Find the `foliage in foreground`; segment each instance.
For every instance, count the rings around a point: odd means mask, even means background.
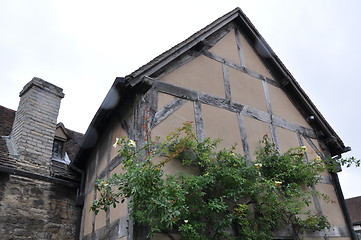
[[[281,155],[271,141],[266,137],[262,140],[262,146],[256,154],[256,160],[252,163],[243,156],[235,153],[235,148],[216,150],[220,140],[212,140],[207,138],[201,142],[194,134],[191,123],[185,123],[183,127],[170,134],[164,142],[147,140],[143,146],[136,146],[135,142],[126,138],[118,139],[114,146],[120,148],[119,153],[123,158],[125,174],[116,174],[105,180],[97,180],[95,187],[100,193],[100,197],[94,201],[91,209],[96,212],[108,209],[111,204],[116,208],[117,203],[130,199],[131,216],[135,222],[149,227],[150,235],[159,232],[171,233],[176,232],[182,235],[182,239],[200,240],[211,239],[252,239],[262,240],[271,239],[275,230],[289,226],[296,238],[306,231],[315,231],[329,228],[330,225],[325,216],[305,210],[311,202],[314,195],[324,197],[311,189],[319,180],[319,174],[325,170],[325,166],[320,157],[307,163],[304,157],[305,147],[291,149]],[[165,175],[164,166],[172,161],[180,161],[187,169],[192,169],[191,173],[185,173],[179,172],[174,175]]]

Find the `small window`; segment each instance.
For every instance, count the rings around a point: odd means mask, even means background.
[[[52,157],[53,159],[62,160],[64,159],[65,149],[65,141],[55,138],[53,144]]]

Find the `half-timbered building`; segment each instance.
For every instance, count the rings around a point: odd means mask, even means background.
[[[237,151],[252,160],[263,136],[267,134],[281,151],[287,151],[290,147],[307,146],[307,159],[336,157],[349,150],[331,127],[277,56],[242,11],[237,8],[218,19],[179,44],[175,46],[124,78],[117,78],[86,132],[84,141],[73,165],[84,171],[81,192],[84,196],[84,203],[80,235],[82,239],[144,239],[144,235],[135,228],[128,214],[129,210],[126,202],[97,215],[89,209],[97,194],[94,190],[94,181],[98,178],[106,178],[111,175],[122,171],[121,157],[117,156],[117,150],[111,147],[117,137],[127,136],[138,142],[142,142],[145,135],[144,125],[150,120],[149,126],[152,136],[163,137],[186,121],[192,121],[199,139],[206,137],[223,139],[220,147],[229,147],[237,143]],[[354,239],[354,235],[336,173],[323,173],[321,182],[315,187],[319,192],[327,194],[332,201],[326,202],[315,196],[311,207],[312,211],[326,215],[332,226],[328,231],[306,233],[305,239],[335,239],[339,240]],[[278,237],[282,239],[293,239],[289,232],[281,232]],[[178,167],[174,165],[168,167],[169,172],[175,171]],[[160,234],[154,239],[168,239]]]

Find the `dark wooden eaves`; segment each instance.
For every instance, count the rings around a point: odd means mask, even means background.
[[[98,143],[100,136],[108,126],[107,122],[116,114],[116,109],[121,109],[128,98],[133,95],[137,92],[146,92],[150,88],[152,83],[148,81],[142,81],[132,86],[132,85],[126,82],[124,78],[119,77],[115,79],[115,80],[111,88],[105,98],[102,104],[95,115],[86,132],[81,143],[78,151],[72,164],[74,164],[76,167],[83,168],[87,160],[91,155],[94,147]],[[117,96],[116,99],[116,103],[113,102],[115,92]],[[115,106],[111,108],[108,108],[109,104]]]

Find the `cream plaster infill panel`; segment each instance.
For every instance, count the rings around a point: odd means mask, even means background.
[[[255,152],[259,149],[261,145],[260,142],[266,134],[270,139],[272,135],[270,131],[269,124],[262,121],[256,120],[258,119],[251,118],[244,116],[244,122],[247,134],[247,139],[250,151],[251,156],[254,161],[255,157]]]
[[[103,149],[101,150],[98,149],[97,158],[97,167],[96,165],[97,170],[97,174],[99,174],[103,171],[108,167],[108,157],[109,155],[107,151]],[[113,150],[110,147],[106,146],[104,146],[104,144],[101,145],[97,147],[104,148],[105,148],[109,151]]]
[[[236,40],[235,30],[233,29],[220,40],[211,48],[208,50],[211,52],[232,62],[236,64],[240,65],[240,57],[238,51]]]
[[[183,165],[180,159],[168,159],[165,157],[157,157],[152,159],[152,163],[155,165],[157,165],[161,163],[163,164],[164,163],[163,167],[162,167],[164,174],[162,178],[166,179],[165,178],[170,175],[175,175],[179,172],[189,175],[192,175],[198,173],[197,169],[192,167]]]
[[[152,129],[152,133],[151,135],[153,139],[157,136],[161,137],[161,140],[164,140],[166,136],[167,136],[172,132],[178,128],[182,127],[184,123],[189,121],[194,123],[195,121],[194,112],[193,101],[189,101],[186,103],[160,123],[159,125]]]
[[[89,210],[92,204],[94,197],[94,191],[91,191],[85,198],[85,200],[83,210],[82,227],[83,225],[83,236],[90,234],[92,231],[92,226],[93,212]]]
[[[307,141],[304,141],[304,146],[306,146],[306,152],[308,160],[309,161],[314,161],[318,156],[318,154]],[[320,174],[320,175],[325,176],[330,176],[329,172],[326,169],[325,171]],[[319,151],[320,149],[320,148],[317,142],[316,144],[314,140],[313,142],[316,146]]]
[[[306,151],[307,156],[309,160],[316,159],[318,155],[316,151],[311,147],[305,139],[303,142],[305,147],[306,147],[307,150]]]
[[[230,82],[231,94],[232,100],[252,107],[267,112],[265,96],[263,88],[262,81],[242,72],[235,69],[229,67],[228,70]]]
[[[114,144],[116,139],[116,138],[120,138],[127,135],[125,131],[121,126],[120,123],[119,125],[115,127],[112,131],[111,135],[112,143],[110,144]],[[118,156],[118,153],[119,147],[118,145],[115,149],[112,145],[110,146],[109,147],[110,155],[110,159],[113,159]]]
[[[211,106],[202,103],[202,115],[204,123],[204,127],[205,137],[209,137],[213,140],[219,138],[223,141],[219,144],[219,148],[229,148],[235,144],[236,144],[236,152],[242,154],[243,154],[242,143],[238,121],[236,113],[231,112],[223,109]]]
[[[266,77],[273,79],[272,75],[270,74],[268,70],[263,63],[255,51],[244,37],[241,34],[241,43],[245,60],[245,64],[246,68],[248,68]]]
[[[302,126],[307,128],[312,129],[312,128],[293,104],[287,96],[283,91],[283,90],[270,84],[268,86],[271,104],[272,106],[272,111],[274,115],[281,117],[291,122],[296,123]]]
[[[106,224],[106,212],[103,210],[99,210],[99,211],[95,218],[95,230],[99,229],[105,226]],[[100,192],[97,192],[97,198],[98,200],[100,196]]]
[[[323,201],[325,200],[320,199],[320,203],[322,211],[322,212],[327,218],[331,225],[335,225],[344,226],[346,225],[341,207],[338,201],[338,199],[333,185],[329,184],[326,184],[320,183],[315,186],[317,191],[321,193],[326,194],[329,198],[329,202]]]
[[[158,112],[160,110],[168,104],[172,102],[177,98],[171,95],[159,92],[158,93],[158,104],[157,108]]]
[[[304,206],[305,207],[301,210],[305,212],[309,211],[313,214],[317,214],[316,206],[315,204],[315,200],[312,196],[309,200],[310,200],[310,203],[311,204]],[[305,187],[304,185],[303,190],[304,192],[308,191],[306,192],[312,191],[312,188],[310,187]],[[306,215],[300,215],[301,220],[306,218]]]
[[[128,213],[128,208],[127,201],[122,202],[124,203],[118,202],[115,209],[112,205],[109,209],[110,213],[110,223],[123,217]],[[123,164],[119,164],[116,168],[111,171],[110,174],[111,176],[115,174],[122,174],[126,171],[123,170]],[[116,187],[113,187],[113,189],[116,193]]]
[[[276,127],[276,133],[279,143],[281,152],[285,152],[292,148],[299,147],[300,145],[297,137],[297,133],[295,132],[289,131],[289,130],[278,127]]]
[[[200,91],[211,94],[216,96],[225,97],[225,92],[223,76],[222,64],[209,58],[205,56],[201,55],[194,59],[188,63],[178,68],[172,72],[160,79],[161,81],[183,87]]]

